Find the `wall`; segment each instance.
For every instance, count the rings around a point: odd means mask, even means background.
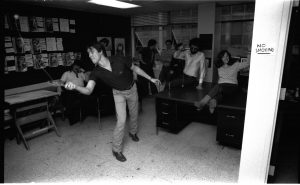
[[[212,34],[214,39],[215,23],[215,3],[214,2],[212,3],[199,4],[198,7],[198,26],[197,33],[198,37],[200,34]],[[205,79],[206,82],[211,82],[213,81],[213,77],[214,65],[210,65],[211,67],[207,69],[207,73]],[[205,52],[205,57],[207,58],[211,58],[211,64],[213,64],[213,59],[214,53],[213,55],[213,50],[208,50],[203,52]],[[212,43],[214,43],[213,40]]]
[[[53,35],[58,38],[61,34],[63,38],[64,50],[69,51],[77,51],[82,53],[82,58],[87,69],[91,69],[93,66],[88,57],[86,51],[86,45],[92,41],[96,41],[96,36],[103,36],[112,37],[112,41],[116,37],[125,38],[126,48],[126,54],[130,54],[130,40],[131,36],[130,29],[130,17],[116,16],[102,14],[98,14],[78,11],[67,10],[63,9],[33,6],[23,4],[19,2],[20,3],[1,3],[1,20],[4,14],[17,14],[27,16],[57,17],[60,18],[71,18],[76,20],[76,33],[71,35],[68,33],[59,33],[59,36]],[[13,72],[4,75],[4,89],[8,89],[28,85],[49,81],[49,79],[42,70],[33,70],[33,69],[26,72]],[[60,78],[64,71],[68,70],[68,67],[62,66],[51,68],[47,67],[46,69],[54,79]],[[42,37],[46,37],[47,33],[37,33]],[[4,51],[3,44],[1,44],[1,51]]]

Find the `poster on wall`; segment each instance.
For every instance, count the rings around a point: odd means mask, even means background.
[[[105,48],[107,55],[107,56],[111,56],[112,44],[112,42],[111,37],[97,37],[97,42],[100,42]]]
[[[40,54],[33,55],[33,59],[34,69],[39,69],[47,67],[49,65],[48,60],[48,54],[44,53],[40,53]]]
[[[23,55],[19,56],[16,56],[17,67],[17,71],[20,72],[26,72],[27,70],[27,64],[25,60],[25,56]]]
[[[114,41],[115,55],[118,56],[125,56],[125,39],[123,38],[115,38]]]

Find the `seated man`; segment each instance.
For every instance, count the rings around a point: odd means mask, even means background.
[[[66,90],[62,92],[62,97],[63,103],[66,108],[66,115],[69,119],[70,125],[72,125],[78,121],[79,121],[80,117],[80,113],[77,111],[79,111],[81,106],[82,106],[83,95],[75,91]],[[84,84],[87,80],[86,76],[83,72],[83,69],[79,66],[79,61],[75,61],[71,66],[71,69],[63,74],[60,80],[64,83],[68,82],[72,82],[78,86],[82,86],[82,87],[86,84]]]

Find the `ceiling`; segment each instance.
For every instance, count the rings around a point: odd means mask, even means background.
[[[254,2],[254,0],[241,0],[237,1],[215,0],[184,0],[186,1],[172,0],[123,0],[121,1],[133,3],[142,7],[127,9],[123,9],[113,8],[105,6],[97,5],[88,2],[88,0],[6,0],[7,3],[16,3],[29,4],[48,7],[51,7],[67,9],[81,11],[96,13],[127,16],[142,14],[148,14],[156,12],[164,12],[174,10],[181,10],[193,8],[202,3],[215,2],[220,5],[224,5],[237,4],[245,2]]]

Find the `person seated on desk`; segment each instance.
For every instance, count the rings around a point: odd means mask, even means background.
[[[200,52],[200,45],[199,38],[194,38],[190,40],[189,45],[190,49],[185,51],[183,55],[183,57],[185,61],[185,65],[182,76],[170,82],[170,87],[175,87],[179,86],[184,87],[195,87],[198,89],[202,89],[202,84],[206,73],[205,60],[205,56],[203,52]]]
[[[69,120],[71,126],[75,123],[80,119],[78,111],[79,111],[83,100],[83,96],[79,93],[75,91],[67,90],[66,90],[62,92],[62,97],[63,103],[66,108],[66,115]],[[75,61],[71,66],[71,70],[64,72],[60,80],[62,83],[72,82],[72,83],[82,87],[84,86],[87,80],[86,76],[83,72],[85,71],[80,67],[79,61]]]
[[[228,96],[234,96],[238,89],[238,83],[237,76],[239,71],[246,68],[250,66],[250,61],[244,62],[236,62],[238,61],[232,59],[230,54],[227,50],[223,50],[218,54],[218,58],[216,64],[217,69],[218,67],[218,84],[213,87],[205,97],[201,100],[197,102],[195,102],[195,106],[199,108],[197,109],[202,109],[205,105],[209,103],[209,107],[210,113],[213,113],[215,108],[217,104],[217,100],[219,101]]]

